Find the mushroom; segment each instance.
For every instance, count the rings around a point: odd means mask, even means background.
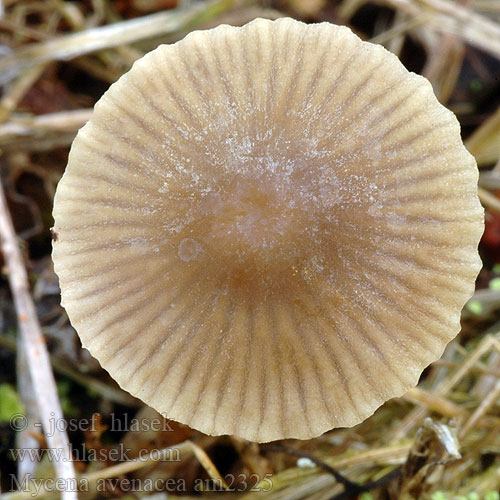
[[[192,33],[174,45],[162,45],[139,60],[97,103],[92,119],[78,132],[54,201],[55,233],[53,256],[62,291],[63,304],[83,343],[122,387],[168,417],[212,435],[231,434],[261,442],[285,438],[311,438],[338,426],[353,426],[369,416],[386,400],[404,394],[458,333],[461,309],[472,293],[481,263],[476,249],[483,230],[483,211],[477,198],[477,165],[461,143],[459,125],[453,114],[438,103],[427,80],[407,71],[396,57],[380,46],[363,42],[347,28],[326,23],[307,25],[291,19],[256,20],[242,27],[222,26]]]

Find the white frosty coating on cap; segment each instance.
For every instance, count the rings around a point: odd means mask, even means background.
[[[254,441],[314,437],[333,427],[354,425],[370,415],[385,400],[404,393],[458,332],[461,307],[472,294],[480,263],[476,248],[483,228],[483,213],[477,198],[477,166],[461,143],[458,123],[452,114],[438,103],[427,80],[406,71],[397,58],[381,47],[360,41],[349,29],[328,24],[308,25],[289,19],[257,20],[241,28],[225,26],[191,34],[175,45],[162,46],[135,63],[131,71],[114,84],[96,106],[93,118],[78,134],[56,196],[54,258],[66,309],[84,344],[122,386],[165,415],[209,434],[235,434]]]

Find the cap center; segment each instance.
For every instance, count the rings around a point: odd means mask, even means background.
[[[290,264],[298,254],[297,237],[305,230],[304,211],[294,198],[289,186],[282,179],[265,177],[259,179],[253,178],[240,178],[214,192],[208,193],[202,201],[202,209],[207,222],[204,232],[204,245],[213,257],[229,258],[233,265],[257,265],[262,268],[268,268],[277,265],[281,267],[286,263]]]

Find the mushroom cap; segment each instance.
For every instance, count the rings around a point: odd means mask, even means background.
[[[477,164],[461,143],[459,125],[453,114],[437,102],[428,80],[407,71],[396,57],[380,46],[363,42],[347,28],[324,23],[309,26],[291,19],[256,20],[240,28],[227,26],[192,33],[175,45],[161,46],[141,59],[97,102],[92,119],[80,131],[71,149],[68,167],[58,187],[54,207],[56,239],[53,256],[62,291],[63,304],[83,343],[122,387],[168,417],[212,435],[231,434],[261,442],[284,438],[312,438],[334,427],[356,425],[388,399],[399,396],[416,384],[423,369],[441,355],[447,343],[459,332],[461,308],[471,295],[481,263],[476,249],[483,230],[483,211],[477,198]]]

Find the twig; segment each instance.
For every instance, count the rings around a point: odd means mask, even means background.
[[[487,335],[480,343],[462,362],[456,372],[449,376],[441,382],[434,392],[434,396],[444,397],[467,375],[475,364],[489,351],[493,348],[500,352],[500,343],[493,335]],[[415,423],[423,420],[428,413],[429,408],[419,406],[414,409],[404,420],[395,433],[395,438],[399,438],[408,433]],[[489,292],[498,294],[498,291],[490,290],[480,290],[475,293],[474,298],[483,292]]]
[[[31,378],[34,387],[40,419],[47,434],[47,445],[61,452],[61,460],[56,461],[54,465],[58,479],[69,484],[74,480],[75,474],[71,456],[70,444],[66,433],[60,430],[60,426],[55,426],[54,433],[47,432],[51,427],[51,419],[62,421],[63,416],[52,371],[46,346],[37,317],[35,307],[30,294],[27,274],[17,242],[14,228],[10,216],[3,189],[0,184],[0,236],[4,259],[7,265],[9,282],[13,297],[19,325],[19,331],[21,335]],[[62,489],[62,500],[73,500],[77,498],[76,492]]]
[[[478,193],[480,200],[485,207],[500,214],[500,199],[485,189],[481,187],[478,188]]]
[[[418,16],[425,12],[429,15],[427,22],[436,32],[454,34],[465,42],[487,52],[495,57],[500,59],[500,25],[480,14],[449,0],[417,0],[409,2],[408,0],[383,0],[388,4],[414,16]]]
[[[330,500],[349,500],[358,497],[361,493],[373,490],[388,483],[400,475],[402,470],[400,465],[379,479],[374,481],[370,481],[364,484],[357,483],[350,480],[327,463],[308,453],[287,446],[279,445],[263,445],[260,449],[270,452],[283,453],[302,458],[307,458],[317,466],[334,477],[337,482],[343,485],[345,491],[330,498]]]
[[[212,461],[206,452],[199,446],[194,443],[189,441],[192,450],[195,456],[199,462],[203,467],[211,479],[215,481],[215,484],[220,484],[224,489],[228,489],[229,487],[225,480],[221,475],[216,466]]]
[[[16,344],[18,347],[18,354],[16,360],[17,387],[20,398],[24,405],[28,425],[26,429],[18,431],[16,437],[16,447],[22,449],[39,449],[40,445],[39,441],[35,438],[34,434],[38,433],[41,424],[38,417],[38,411],[34,387],[29,372],[29,363],[27,362],[26,351],[23,345],[23,339],[18,335]],[[17,466],[19,483],[22,483],[28,476],[34,476],[38,462],[37,457],[28,453],[24,456],[19,458]]]
[[[459,436],[460,438],[464,438],[471,429],[476,426],[478,422],[483,416],[496,402],[500,396],[500,380],[497,381],[493,389],[489,392],[469,418],[460,431]]]
[[[407,392],[403,397],[405,399],[414,403],[420,404],[431,410],[437,411],[442,415],[452,418],[456,418],[460,417],[464,414],[465,410],[444,397],[418,387],[414,387]]]
[[[301,458],[306,458],[312,462],[317,466],[334,477],[337,482],[343,485],[346,490],[348,489],[357,493],[360,493],[364,491],[362,486],[353,482],[346,477],[331,466],[323,461],[308,453],[287,446],[279,445],[263,445],[261,449],[268,452],[283,453]]]
[[[44,42],[27,45],[0,60],[0,73],[6,78],[14,78],[23,68],[54,60],[70,60],[79,56],[93,52],[177,32],[208,11],[218,14],[222,11],[229,10],[240,5],[239,0],[213,0],[209,2],[197,2],[185,8],[162,12],[95,28],[89,29],[63,36]]]
[[[24,151],[37,150],[49,150],[55,147],[71,144],[77,131],[90,119],[93,109],[79,109],[81,110],[64,111],[46,114],[30,117],[13,117],[7,122],[0,125],[0,146],[4,151],[24,149]]]
[[[500,131],[500,106],[498,109],[481,124],[465,142],[466,147],[475,157],[480,167],[490,165],[500,160],[500,142],[498,138]]]
[[[46,65],[42,64],[30,68],[21,74],[17,81],[14,83],[7,89],[0,102],[0,123],[4,122],[12,111],[15,110],[18,104],[33,85],[39,78],[45,69]]]
[[[407,34],[411,30],[423,24],[427,21],[427,14],[423,13],[417,16],[406,18],[404,20],[370,39],[369,41],[373,43],[381,44],[383,45],[392,40],[396,37]],[[401,11],[397,12],[401,15]]]

